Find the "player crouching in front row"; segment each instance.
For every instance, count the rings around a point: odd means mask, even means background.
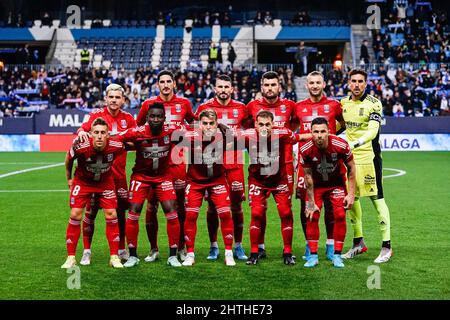
[[[203,198],[207,191],[210,200],[216,209],[219,218],[225,249],[225,264],[232,267],[236,264],[233,257],[232,247],[233,243],[233,222],[230,209],[230,205],[229,188],[225,176],[225,170],[223,164],[225,151],[227,146],[222,132],[218,130],[217,113],[211,109],[206,109],[199,113],[199,128],[192,131],[188,131],[185,136],[184,144],[189,151],[189,162],[187,174],[187,184],[185,193],[186,197],[186,218],[184,226],[185,234],[185,240],[188,252],[185,261],[181,264],[184,266],[192,266],[195,262],[194,246],[197,229],[197,222],[200,206],[201,208]]]
[[[76,261],[75,257],[77,244],[80,236],[83,210],[93,194],[99,197],[100,206],[103,208],[106,220],[106,235],[108,240],[110,251],[110,265],[115,268],[124,268],[118,256],[119,234],[117,215],[116,211],[117,203],[113,174],[111,169],[114,159],[125,151],[123,143],[109,138],[108,129],[108,125],[103,118],[97,118],[92,124],[90,132],[92,136],[88,141],[74,145],[67,154],[65,162],[66,172],[66,176],[70,190],[70,204],[71,210],[66,237],[68,256],[65,263],[60,268],[67,269],[76,265]],[[76,158],[78,162],[74,175],[72,180],[72,173],[73,163]]]
[[[335,240],[334,248],[333,265],[338,268],[343,268],[344,266],[341,255],[346,232],[346,209],[351,209],[354,202],[355,192],[355,165],[350,147],[346,141],[336,136],[329,134],[328,123],[325,118],[320,117],[314,119],[311,124],[312,139],[306,142],[299,150],[299,158],[305,174],[305,180],[307,191],[307,203],[305,212],[307,219],[306,234],[311,253],[304,265],[306,267],[315,267],[318,263],[318,242],[320,233],[318,222],[322,205],[325,200],[331,204],[334,215],[334,228],[333,232]],[[348,186],[348,194],[346,189],[345,180],[340,172],[342,162],[346,166],[347,170]]]

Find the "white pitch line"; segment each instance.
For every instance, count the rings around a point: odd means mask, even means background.
[[[10,176],[24,173],[32,171],[40,170],[50,168],[64,165],[66,163],[56,163],[58,164],[54,164],[45,166],[36,167],[22,170],[10,172],[5,174],[0,175],[0,179]]]
[[[0,193],[28,193],[45,192],[69,192],[69,189],[65,190],[0,190]]]
[[[383,168],[384,170],[395,171],[399,173],[391,175],[385,176],[383,174],[383,178],[389,178],[401,176],[406,174],[406,171],[400,170],[401,169],[387,168]]]
[[[0,165],[29,165],[42,164],[40,165],[47,164],[54,164],[54,162],[0,162]]]

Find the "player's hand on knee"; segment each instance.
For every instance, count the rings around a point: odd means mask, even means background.
[[[311,222],[313,218],[313,214],[320,211],[318,207],[315,203],[314,201],[308,201],[307,204],[305,212],[306,217],[310,219]]]
[[[350,210],[352,207],[354,203],[354,196],[348,195],[344,198],[344,207],[346,210]]]

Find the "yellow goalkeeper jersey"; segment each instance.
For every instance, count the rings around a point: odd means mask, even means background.
[[[356,141],[364,135],[368,129],[369,121],[378,121],[381,126],[382,110],[382,104],[378,99],[366,93],[364,93],[359,100],[355,101],[352,100],[351,96],[342,99],[341,103],[343,110],[343,116],[346,126],[346,131],[347,141]],[[352,150],[355,160],[357,164],[371,163],[375,157],[381,156],[381,149],[379,139],[380,130],[378,130],[378,134],[372,141],[368,141],[362,145]]]

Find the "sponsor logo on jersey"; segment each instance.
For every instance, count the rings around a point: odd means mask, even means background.
[[[237,109],[233,109],[233,117],[237,118],[238,117],[239,113]]]
[[[324,111],[325,113],[329,113],[330,110],[329,105],[325,104],[327,105],[324,105]]]
[[[285,105],[281,105],[280,108],[281,112],[284,113],[286,112],[286,106]]]
[[[175,108],[176,106],[176,112],[179,113],[181,112],[181,105],[180,104],[176,104]]]
[[[222,194],[227,193],[227,190],[225,186],[223,185],[216,185],[218,186],[214,186],[213,189],[214,194],[219,195],[217,194]]]
[[[242,191],[243,189],[243,183],[238,181],[233,181],[231,185],[231,191]]]
[[[161,185],[162,191],[166,191],[173,190],[173,185],[172,181],[165,181],[161,183]]]
[[[127,128],[127,123],[125,119],[122,119],[120,123],[122,128],[125,128],[123,129]]]
[[[337,161],[337,153],[333,153],[331,154],[332,160],[333,161]]]

